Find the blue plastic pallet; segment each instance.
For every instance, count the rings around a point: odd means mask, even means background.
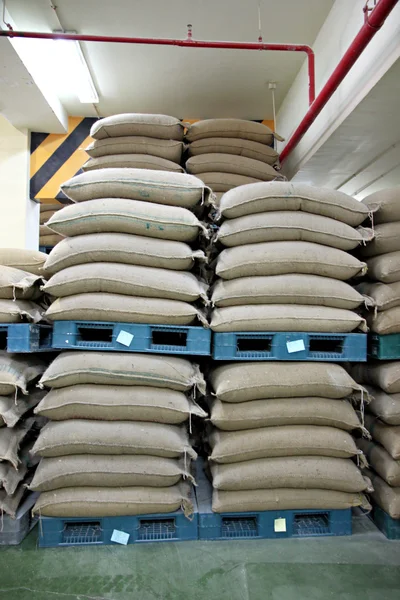
[[[54,246],[39,246],[39,251],[47,254],[51,254],[50,253],[53,249]]]
[[[195,498],[193,498],[194,506],[194,513],[189,520],[181,510],[172,513],[114,517],[86,518],[72,518],[40,517],[39,524],[39,547],[56,547],[106,545],[118,543],[111,539],[115,533],[128,534],[127,544],[170,541],[198,540],[198,512]]]
[[[47,325],[24,323],[14,324],[0,323],[0,347],[10,353],[22,353],[45,352],[52,351],[52,326]]]
[[[212,512],[212,486],[198,467],[196,477],[198,485],[196,489],[196,494],[198,510],[199,540],[210,540],[269,539],[275,539],[295,537],[315,537],[352,535],[352,516],[351,509],[337,510],[279,510],[255,512],[216,513]],[[293,490],[294,495],[297,490]]]
[[[384,534],[388,539],[396,540],[400,539],[400,519],[394,519],[391,517],[383,510],[377,506],[374,506],[372,512],[370,513],[370,517],[375,524]]]
[[[337,334],[294,332],[230,332],[228,333],[214,333],[213,340],[213,359],[218,360],[230,361],[234,360],[307,361],[350,361],[365,362],[367,358],[367,334]]]
[[[375,334],[371,334],[369,337],[369,353],[372,358],[379,360],[400,360],[400,336],[399,332],[394,334],[381,335]]]
[[[115,350],[119,351],[198,355],[211,355],[211,331],[202,327],[158,325],[108,322],[73,321],[56,321],[53,325],[53,348],[60,349]]]

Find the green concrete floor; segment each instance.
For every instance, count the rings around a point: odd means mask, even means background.
[[[136,600],[387,600],[400,600],[400,541],[388,541],[364,515],[354,519],[354,536],[341,538],[323,538],[213,542],[157,543],[124,547],[114,546],[54,549],[37,549],[37,527],[19,547],[0,548],[0,600]]]

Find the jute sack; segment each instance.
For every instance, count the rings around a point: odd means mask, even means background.
[[[362,203],[367,206],[368,209],[374,212],[373,219],[375,224],[387,223],[391,223],[396,221],[400,221],[400,192],[399,187],[396,187],[378,191],[362,199]]]
[[[225,246],[230,247],[262,242],[283,241],[301,241],[312,242],[344,250],[350,250],[361,244],[365,244],[373,238],[373,230],[361,227],[356,229],[346,224],[331,218],[297,211],[278,211],[248,215],[234,219],[229,219],[223,222],[218,232],[216,239]]]
[[[47,258],[46,254],[38,251],[13,248],[0,248],[0,265],[16,268],[39,276],[43,275],[43,266]]]
[[[306,397],[345,398],[356,392],[362,392],[363,388],[355,382],[342,366],[332,363],[292,362],[277,362],[270,363],[251,362],[241,363],[232,363],[216,368],[211,372],[210,381],[215,395],[223,402],[246,402],[252,400],[271,398]]]
[[[388,284],[400,281],[400,251],[396,251],[367,259],[368,275],[370,278]]]
[[[152,138],[171,140],[183,140],[184,126],[179,119],[171,116],[159,114],[123,113],[100,119],[92,125],[90,132],[90,136],[97,140],[108,138],[113,138],[123,136],[144,136]]]
[[[395,394],[400,392],[400,361],[392,361],[384,362],[380,361],[379,363],[359,364],[352,366],[351,372],[353,376],[357,381],[379,387],[385,392],[389,394]]]
[[[160,139],[142,136],[121,136],[96,140],[85,149],[86,153],[93,158],[123,154],[144,154],[162,158],[176,163],[180,163],[183,147],[183,143],[179,141],[166,139]]]
[[[361,424],[355,411],[351,404],[345,400],[337,400],[314,397],[306,397],[302,398],[287,398],[255,400],[241,403],[234,403],[222,402],[216,398],[212,400],[210,421],[219,429],[226,431],[234,431],[259,428],[292,425],[311,425],[328,426],[350,431],[361,428]],[[41,414],[39,409],[35,410]]]
[[[188,518],[193,512],[193,506],[189,498],[189,489],[187,485],[179,484],[164,488],[140,487],[106,488],[89,487],[65,488],[40,494],[38,499],[33,509],[33,513],[43,516],[70,517],[89,517],[122,516],[176,512],[181,507]]]
[[[58,234],[56,234],[52,233],[52,234],[39,237],[39,245],[42,246],[49,247],[53,247],[58,244],[58,243],[64,239],[64,237]]]
[[[264,181],[271,181],[278,175],[277,171],[271,166],[261,161],[250,158],[230,154],[214,153],[210,153],[191,157],[186,163],[186,171],[190,173],[199,175],[203,173],[213,172],[230,173],[253,178]]]
[[[15,355],[0,351],[0,395],[16,394],[19,389],[22,393],[27,394],[27,386],[36,379],[44,372],[46,367],[44,363],[33,354],[26,355],[26,359],[23,355]]]
[[[388,425],[380,421],[368,413],[365,417],[365,425],[371,434],[373,439],[381,444],[387,451],[394,460],[400,460],[400,426]]]
[[[152,238],[189,242],[195,240],[201,230],[206,231],[204,227],[192,212],[183,208],[123,199],[110,198],[106,199],[89,201],[82,204],[76,204],[68,206],[54,215],[47,224],[55,232],[67,236],[73,236],[85,234],[112,232],[140,235]]]
[[[40,381],[40,387],[58,388],[81,384],[95,384],[133,386],[148,386],[171,389],[179,391],[187,391],[196,386],[203,394],[205,390],[205,382],[198,366],[185,359],[165,355],[133,354],[111,352],[64,352],[60,353],[47,369]]]
[[[109,262],[96,262],[89,264],[81,264],[65,268],[52,276],[42,289],[46,292],[57,297],[71,296],[76,294],[93,293],[108,293],[151,298],[163,298],[188,302],[194,302],[200,298],[206,303],[208,302],[207,294],[208,286],[191,273],[151,267]],[[0,299],[0,315],[1,313],[1,301]]]
[[[218,463],[236,463],[259,458],[297,456],[325,456],[341,458],[350,458],[362,453],[357,448],[351,435],[346,431],[331,427],[317,426],[279,426],[240,431],[219,431],[213,428],[208,439],[212,449],[211,460]]]
[[[167,487],[175,485],[183,478],[194,479],[185,468],[182,460],[149,456],[121,455],[89,455],[81,454],[42,459],[35,473],[30,489],[40,492],[44,492],[67,487],[130,487],[134,486],[149,487]]]
[[[186,454],[194,460],[197,456],[190,445],[187,433],[184,427],[154,423],[143,423],[120,421],[96,421],[75,419],[65,421],[49,422],[41,431],[34,445],[32,452],[42,457],[52,457],[76,454],[130,454],[145,455],[175,458]]]
[[[302,456],[300,457],[283,457],[267,458],[251,460],[240,463],[226,464],[213,464],[211,468],[214,489],[230,491],[243,490],[253,490],[282,488],[305,489],[319,489],[334,490],[344,492],[362,492],[371,487],[369,481],[363,477],[360,471],[352,461],[347,459],[315,456]]]
[[[183,271],[190,270],[193,266],[196,258],[200,261],[205,261],[206,257],[201,250],[194,250],[186,243],[121,233],[99,233],[66,238],[51,251],[45,264],[45,271],[53,274],[71,266],[96,262],[108,262],[141,265],[145,267],[152,267]]]
[[[391,394],[387,394],[383,391],[381,389],[368,386],[366,388],[370,397],[370,401],[367,405],[367,410],[376,416],[382,421],[390,425],[400,425],[400,393]]]
[[[400,306],[400,282],[389,284],[364,282],[356,286],[356,290],[360,293],[372,298],[373,302],[376,307],[377,311],[385,311],[395,307]]]
[[[257,183],[259,179],[242,175],[230,173],[215,172],[203,172],[199,177],[203,182],[206,185],[215,193],[220,192],[226,192],[236,187],[252,183]]]
[[[202,139],[218,137],[225,138],[236,138],[254,141],[264,144],[272,145],[275,138],[276,140],[283,141],[281,137],[264,124],[252,121],[239,119],[227,118],[224,119],[219,118],[198,121],[188,126],[188,130],[185,137],[188,142],[193,142]]]
[[[303,331],[327,333],[349,333],[357,329],[366,332],[368,328],[364,319],[356,313],[348,310],[321,306],[312,306],[289,304],[252,304],[254,305],[232,306],[221,308],[216,308],[212,311],[210,328],[216,332],[253,331]]]
[[[41,294],[40,287],[44,282],[42,277],[12,267],[2,266],[0,269],[0,298],[5,299],[19,299],[28,300],[35,299]]]
[[[146,169],[150,169],[160,171],[165,171],[179,173],[184,173],[185,171],[179,164],[163,158],[146,154],[115,154],[117,155],[112,155],[95,158],[91,158],[82,166],[82,170],[85,172],[106,168],[123,168]]]
[[[45,224],[39,226],[39,237],[44,237],[49,235],[53,235],[53,234],[52,230],[47,227]]]
[[[44,310],[40,308],[37,304],[29,300],[20,300],[0,299],[0,323],[19,323],[25,320],[35,323],[39,322],[44,317]]]
[[[22,499],[26,493],[27,480],[24,481],[19,484],[16,490],[13,495],[8,495],[4,489],[0,489],[0,513],[9,515],[11,518],[15,519]]]
[[[0,488],[4,488],[5,493],[10,496],[16,492],[18,485],[22,482],[25,477],[27,473],[27,469],[26,465],[19,465],[18,469],[15,469],[14,466],[6,462],[0,462]]]
[[[198,140],[189,144],[187,149],[189,157],[212,153],[218,153],[242,156],[260,161],[270,165],[274,165],[278,162],[279,154],[271,147],[261,143],[249,140],[221,137],[207,138]]]
[[[90,320],[153,324],[182,325],[190,325],[198,319],[204,326],[208,326],[206,319],[202,312],[191,304],[176,300],[153,298],[134,297],[107,293],[84,293],[57,299],[46,312],[46,316],[50,321],[65,320]]]
[[[361,254],[365,257],[370,257],[390,253],[396,251],[400,251],[400,220],[399,222],[381,224],[374,227],[374,239],[366,246],[361,248]],[[400,193],[399,195],[399,202],[400,200]]]
[[[55,421],[73,419],[87,419],[111,421],[143,421],[170,424],[180,424],[186,421],[193,415],[204,418],[208,414],[182,392],[174,390],[145,386],[131,386],[84,384],[71,386],[52,390],[44,397],[36,408],[35,413]],[[0,398],[0,416],[1,414],[1,402]]]
[[[146,169],[122,168],[104,168],[77,175],[61,185],[61,191],[69,198],[75,202],[106,198],[123,198],[185,208],[193,208],[201,202],[207,200],[210,194],[210,189],[205,186],[201,180],[194,176],[182,173],[175,173]]]
[[[367,321],[370,328],[372,332],[383,335],[391,334],[400,332],[400,306],[396,306],[396,307],[380,312],[375,315],[370,313],[367,317]]]
[[[380,477],[389,485],[395,487],[400,487],[400,461],[395,461],[385,449],[380,445],[362,438],[358,438],[357,443],[358,447],[363,451],[369,464]]]
[[[4,425],[10,428],[14,427],[23,415],[37,405],[42,399],[44,395],[44,391],[38,390],[29,394],[29,396],[15,399],[13,395],[9,396],[0,396],[0,427]]]
[[[369,209],[363,204],[345,193],[334,190],[310,186],[305,184],[273,181],[275,182],[264,182],[231,191],[222,198],[220,205],[220,210],[223,216],[229,219],[251,214],[275,211],[302,211],[336,219],[354,227],[359,225],[369,216]]]
[[[64,205],[60,203],[56,203],[58,204],[41,204],[40,207],[40,217],[39,221],[40,225],[45,224],[48,219],[56,212],[61,209]]]
[[[367,306],[371,304],[370,300],[363,296],[347,283],[331,278],[302,274],[287,274],[285,275],[245,277],[229,280],[218,279],[213,289],[211,300],[213,305],[219,307],[256,304],[296,304],[331,307],[351,310],[356,308],[365,302]]]
[[[371,479],[374,490],[371,494],[371,498],[374,504],[378,505],[381,508],[394,519],[400,519],[400,487],[391,487],[380,477],[370,470],[365,470],[364,473]]]
[[[218,257],[216,265],[216,274],[224,279],[232,279],[240,277],[276,275],[295,273],[311,274],[343,280],[362,275],[366,272],[366,265],[344,251],[310,242],[296,241],[292,242],[271,242],[252,244],[224,249]]]
[[[360,506],[367,510],[372,508],[363,493],[340,492],[340,491],[316,489],[297,489],[294,494],[293,489],[278,488],[270,490],[213,491],[212,498],[212,511],[217,513],[265,511],[272,510],[314,509],[321,510],[345,509]]]
[[[18,451],[21,443],[34,423],[34,418],[30,418],[12,428],[0,428],[0,461],[8,461],[17,470],[20,462]]]

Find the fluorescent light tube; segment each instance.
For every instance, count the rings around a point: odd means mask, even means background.
[[[70,82],[71,87],[78,97],[81,103],[98,103],[99,99],[98,94],[91,76],[90,72],[78,41],[58,40],[54,40],[53,45],[54,57],[63,78]]]

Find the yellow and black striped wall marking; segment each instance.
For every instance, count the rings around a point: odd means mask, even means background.
[[[67,198],[60,190],[60,185],[64,182],[80,172],[84,163],[89,159],[84,149],[93,141],[89,134],[91,126],[98,119],[81,117],[69,117],[67,134],[59,134],[31,133],[30,162],[30,198],[45,204],[53,204],[55,199],[61,202],[68,202]]]

